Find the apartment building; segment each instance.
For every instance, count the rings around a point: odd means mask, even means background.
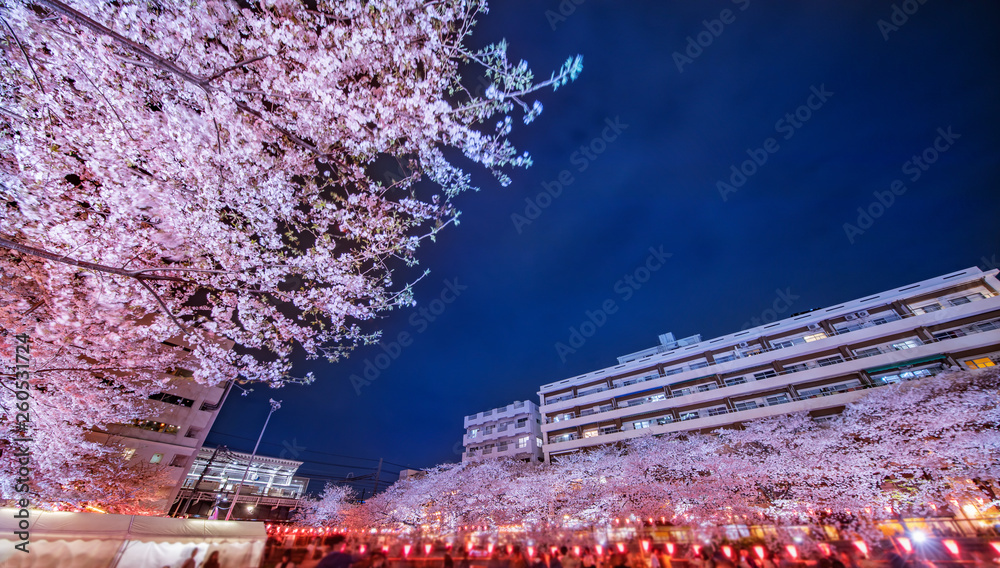
[[[105,430],[89,432],[85,439],[104,444],[122,445],[126,459],[162,465],[167,468],[170,484],[162,488],[162,498],[155,502],[160,513],[166,513],[176,498],[185,477],[190,470],[232,386],[230,382],[209,387],[193,380],[193,372],[185,368],[197,365],[197,361],[183,360],[174,368],[163,373],[168,380],[166,388],[150,397],[148,415],[132,423],[109,425]],[[189,352],[187,347],[176,345]],[[232,341],[226,347],[232,348]]]
[[[235,496],[236,490],[247,471],[232,518],[243,520],[288,520],[293,510],[298,507],[308,487],[309,479],[295,474],[303,462],[268,456],[256,455],[251,462],[251,454],[224,449],[203,447],[199,449],[171,511],[174,516],[208,517],[217,506],[222,509],[220,518],[224,517],[227,509]]]
[[[543,456],[542,448],[543,442],[539,408],[533,401],[516,401],[509,405],[464,417],[464,424],[466,431],[462,441],[466,451],[463,454],[463,463],[498,457],[508,457],[530,461],[541,461]]]
[[[696,335],[676,341],[671,334],[662,335],[658,346],[620,357],[619,364],[542,386],[539,392],[545,460],[570,452],[645,435],[709,429],[790,412],[806,411],[817,420],[829,419],[870,388],[935,375],[949,368],[976,369],[1000,365],[1000,283],[997,272],[971,268],[909,285],[708,340]]]

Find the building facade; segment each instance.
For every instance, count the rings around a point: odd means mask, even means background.
[[[716,428],[790,412],[808,411],[816,421],[832,417],[870,388],[934,375],[948,368],[975,369],[1000,365],[1000,285],[996,271],[971,268],[807,313],[702,342],[699,335],[675,341],[670,333],[660,336],[661,345],[619,358],[620,364],[542,386],[539,392],[545,460],[588,447],[613,443],[645,435]]]
[[[541,418],[538,405],[531,401],[517,401],[507,406],[486,411],[465,417],[464,422],[466,432],[463,438],[464,451],[463,456],[463,463],[498,457],[507,457],[529,461],[541,461],[543,456],[542,443]]]
[[[130,424],[110,424],[105,430],[89,432],[86,437],[89,441],[120,445],[127,460],[161,465],[167,469],[170,483],[162,489],[162,498],[156,502],[158,511],[165,514],[175,500],[185,477],[190,470],[232,386],[230,381],[213,387],[204,385],[192,379],[193,373],[183,367],[197,365],[195,361],[181,361],[179,366],[166,372],[167,384],[163,391],[150,397],[147,417]]]
[[[251,454],[229,451],[223,448],[202,448],[197,452],[192,468],[187,473],[171,512],[175,516],[208,517],[217,506],[222,510],[218,518],[224,517],[236,494],[236,490],[250,465],[232,515],[232,519],[247,520],[288,520],[304,496],[310,479],[295,475],[302,462],[275,457],[256,455],[251,462]]]

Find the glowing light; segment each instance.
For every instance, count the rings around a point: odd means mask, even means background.
[[[424,548],[425,550],[425,555],[430,555],[431,552],[433,547],[432,544],[425,544]]]
[[[821,543],[818,543],[818,547],[821,551],[824,556],[830,556],[832,552],[830,546],[826,543]]]
[[[466,543],[466,550],[471,552],[474,548],[474,544],[470,541]]]
[[[617,545],[616,545],[619,552],[620,553],[624,553],[625,551],[625,545],[622,543],[617,543]]]
[[[949,539],[950,540],[945,540],[941,541],[942,544],[952,555],[957,556],[959,555],[959,548],[957,542]]]
[[[508,544],[506,548],[507,552],[508,555],[512,554],[513,550],[513,546]]]
[[[384,545],[383,547],[382,545],[382,550],[384,554],[388,555],[389,550],[389,546]]]
[[[552,555],[556,555],[558,551],[558,548],[555,546],[551,546],[550,548],[550,552]]]
[[[650,544],[651,544],[649,540],[642,540],[641,543],[642,548],[645,553],[649,553],[650,548]]]
[[[991,547],[995,549],[998,554],[1000,554],[1000,542],[995,541],[990,543]]]
[[[723,553],[726,557],[732,559],[733,555],[732,547],[727,545],[722,547],[722,549]]]
[[[410,544],[406,544],[403,547],[403,551],[404,557],[408,556],[411,550],[412,546]]]
[[[978,508],[971,504],[966,504],[961,508],[967,517],[976,517],[980,514]]]
[[[867,544],[863,541],[859,540],[852,543],[866,558],[869,554],[869,550]]]
[[[579,546],[574,546],[573,549],[575,555],[580,556],[581,552],[581,547]]]
[[[359,553],[363,555],[366,551],[366,545],[362,544],[359,547]]]
[[[489,543],[487,546],[488,553],[492,555],[492,554],[494,550],[494,545],[493,543]]]
[[[795,545],[786,545],[786,549],[788,553],[791,557],[793,559],[797,559],[798,555],[798,553],[797,549]]]
[[[926,534],[920,531],[913,531],[910,533],[914,542],[919,543],[926,541],[927,537]]]
[[[903,537],[898,537],[897,541],[901,549],[908,554],[913,552],[913,546],[909,538]]]
[[[535,551],[534,547],[532,546],[528,546],[527,548],[529,557],[534,557]]]
[[[599,556],[603,554],[603,549],[602,545],[598,544],[595,548],[597,553]]]
[[[669,555],[673,555],[674,554],[675,546],[673,543],[666,543],[666,549]]]
[[[695,555],[699,555],[701,552],[702,546],[700,545],[695,544],[691,546],[693,550]]]

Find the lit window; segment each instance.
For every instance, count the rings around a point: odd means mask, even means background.
[[[156,453],[152,455],[152,456],[149,463],[153,464],[157,464],[161,462],[163,457],[163,453]]]
[[[980,359],[969,360],[964,363],[971,369],[975,369],[991,367],[995,366],[995,363],[991,359],[987,358],[978,358]]]
[[[589,430],[584,432],[584,438],[596,437],[598,434],[597,430]]]
[[[806,342],[810,342],[819,340],[824,339],[828,337],[823,331],[818,333],[804,336],[803,338]]]
[[[915,340],[908,340],[901,342],[897,343],[893,343],[892,346],[895,350],[903,350],[917,347],[920,344]]]
[[[645,420],[645,421],[634,422],[633,424],[633,428],[636,429],[642,429],[647,428],[651,425],[649,420]]]
[[[125,448],[122,453],[122,455],[125,461],[129,461],[133,458],[136,451],[136,448]]]
[[[542,438],[538,437],[536,437],[536,446],[540,448],[541,447],[543,446],[543,442]]]
[[[479,430],[478,428],[474,428],[469,430],[469,438],[472,439],[476,438],[478,434]]]
[[[528,444],[529,438],[529,436],[525,436],[518,438],[517,445],[518,449],[526,448]]]

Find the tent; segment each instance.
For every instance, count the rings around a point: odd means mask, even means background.
[[[55,512],[30,510],[28,548],[28,554],[14,548],[21,541],[15,532],[22,530],[14,516],[20,510],[11,508],[0,508],[0,565],[4,568],[179,568],[195,551],[196,566],[200,566],[213,552],[219,551],[219,560],[221,568],[256,568],[261,565],[267,536],[264,523],[119,515],[92,513]]]

